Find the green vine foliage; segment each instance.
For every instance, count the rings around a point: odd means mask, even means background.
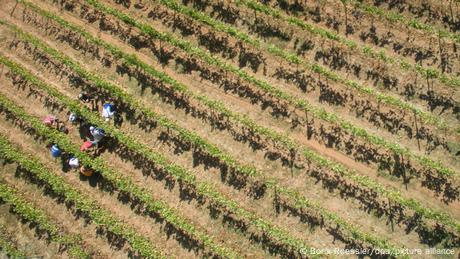
[[[7,231],[5,226],[4,225],[0,225],[0,251],[1,251],[8,256],[16,258],[23,257],[27,256],[26,255],[23,251],[19,249],[12,239],[11,235]]]
[[[195,94],[189,90],[185,85],[179,83],[165,74],[155,70],[141,61],[134,55],[129,55],[112,45],[106,43],[92,36],[81,28],[71,24],[58,16],[50,13],[39,8],[28,2],[21,0],[22,2],[42,15],[55,21],[64,27],[75,31],[79,33],[91,42],[103,47],[111,52],[116,58],[121,58],[165,82],[172,85],[175,90],[188,95],[200,101],[209,107],[218,111],[236,123],[241,123],[255,132],[278,142],[289,149],[298,147],[294,142],[285,136],[259,126],[248,118],[234,113],[225,108],[224,104],[214,101],[210,101],[207,97]],[[458,223],[446,214],[423,207],[418,201],[403,198],[399,192],[393,189],[384,187],[365,176],[361,176],[356,173],[345,168],[341,165],[331,161],[321,156],[306,148],[301,148],[301,153],[309,160],[322,166],[343,177],[345,177],[356,182],[357,184],[373,190],[391,201],[413,210],[427,219],[432,219],[443,223],[444,225],[452,227],[458,231],[460,227]],[[114,8],[111,12],[117,12]],[[134,21],[129,22],[131,25]],[[400,152],[404,152],[399,148]],[[127,19],[125,15],[122,16]]]
[[[82,236],[63,234],[56,224],[49,219],[44,211],[34,207],[33,204],[27,201],[13,188],[7,184],[0,181],[0,200],[10,205],[14,212],[27,221],[35,223],[40,230],[47,233],[51,241],[55,242],[62,246],[67,248],[69,255],[75,258],[90,258],[90,254],[85,251],[81,245]],[[10,156],[14,156],[15,149],[11,146],[3,136],[0,136],[0,156],[11,158],[3,152],[9,152]],[[19,256],[21,252],[7,243],[9,241],[0,239],[0,245],[5,248],[6,252],[14,256]]]
[[[152,27],[147,24],[142,23],[122,12],[118,10],[104,5],[95,0],[84,0],[101,11],[108,14],[113,15],[127,24],[137,28],[146,35],[169,43],[174,46],[182,49],[191,55],[196,56],[211,65],[215,65],[227,71],[234,73],[243,79],[255,85],[269,94],[282,100],[286,101],[297,108],[311,113],[316,117],[322,120],[339,125],[346,131],[357,137],[362,138],[374,145],[388,149],[397,154],[412,158],[419,162],[424,166],[434,168],[441,174],[454,177],[458,176],[452,169],[448,168],[438,161],[434,161],[422,155],[413,154],[410,150],[395,143],[391,143],[381,137],[371,134],[364,129],[356,126],[352,123],[345,120],[333,113],[329,113],[325,109],[315,107],[304,100],[296,99],[292,96],[267,83],[249,75],[244,71],[231,65],[227,64],[212,56],[209,52],[205,51],[185,40],[175,38],[170,34],[157,31]],[[412,111],[423,121],[427,123],[439,121],[439,117],[434,116],[417,109]],[[156,71],[155,75],[161,73],[160,79],[164,80],[179,89],[189,94],[190,91],[185,91],[186,87],[163,73]],[[203,96],[198,97],[214,108],[222,108],[223,104],[214,102]],[[322,67],[315,66],[318,72],[325,71]],[[443,129],[448,126],[441,122],[438,126]],[[381,94],[380,100],[386,99]],[[138,58],[132,57],[133,61]],[[351,84],[357,86],[356,82]],[[226,111],[225,115],[230,114]],[[192,93],[191,96],[195,97]]]
[[[275,180],[257,171],[254,167],[247,165],[240,165],[234,158],[218,149],[217,147],[211,144],[194,133],[180,127],[176,124],[165,117],[161,116],[146,108],[135,100],[134,96],[127,94],[119,87],[103,80],[96,75],[85,70],[77,63],[69,58],[69,57],[46,45],[33,36],[24,32],[14,25],[8,25],[15,32],[17,36],[31,43],[36,47],[42,50],[57,60],[64,63],[83,78],[93,82],[95,86],[106,90],[124,102],[129,107],[145,115],[148,119],[157,121],[159,125],[169,131],[176,131],[181,138],[196,147],[206,151],[211,157],[220,159],[221,162],[241,174],[251,176],[253,182],[259,182],[276,191],[280,194],[286,196],[293,206],[299,209],[308,208],[312,209],[334,224],[338,225],[349,232],[350,238],[367,242],[376,247],[389,249],[393,248],[386,241],[360,231],[358,227],[351,224],[342,219],[337,215],[324,209],[318,204],[303,197],[295,191],[285,187],[280,186]],[[194,180],[192,176],[181,173],[182,177],[186,179],[190,182]],[[163,158],[161,160],[164,165],[170,163]],[[142,154],[147,154],[149,151],[142,148]]]
[[[72,111],[80,116],[90,123],[104,128],[107,134],[129,149],[147,158],[163,169],[167,173],[175,179],[194,189],[201,196],[206,198],[212,203],[236,216],[246,222],[250,222],[260,231],[284,246],[289,247],[294,251],[310,251],[309,247],[300,240],[293,238],[285,231],[270,224],[256,215],[239,207],[236,202],[225,197],[209,184],[197,181],[194,175],[182,167],[170,162],[162,155],[153,151],[148,147],[129,136],[122,133],[117,129],[104,122],[99,116],[80,106],[78,102],[69,99],[50,86],[39,80],[17,64],[0,55],[0,62],[8,66],[11,71],[20,75],[58,100]],[[138,187],[128,178],[107,166],[101,158],[92,159],[86,154],[79,151],[78,145],[72,145],[65,135],[43,125],[39,120],[28,115],[21,109],[3,97],[5,108],[13,107],[16,115],[30,124],[53,143],[57,143],[64,151],[71,153],[80,159],[82,163],[100,172],[102,176],[124,193],[129,193],[133,197],[145,203],[148,210],[159,214],[170,223],[190,236],[196,238],[217,255],[233,258],[238,257],[233,251],[216,243],[206,234],[202,233],[172,210],[163,201],[155,201],[149,196],[147,191]]]

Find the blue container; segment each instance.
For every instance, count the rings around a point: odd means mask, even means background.
[[[57,157],[59,157],[62,153],[62,152],[57,145],[53,145],[51,148],[51,155],[56,158]]]

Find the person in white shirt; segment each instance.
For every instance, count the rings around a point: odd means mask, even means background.
[[[71,168],[74,169],[79,167],[79,162],[78,158],[74,157],[72,157],[70,158],[68,163]]]

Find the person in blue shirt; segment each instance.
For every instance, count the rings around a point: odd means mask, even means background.
[[[50,151],[52,156],[55,158],[59,157],[62,153],[61,149],[55,144],[53,146],[52,144]]]
[[[115,106],[113,104],[109,103],[106,103],[103,105],[102,116],[105,120],[106,121],[108,121],[114,117],[115,113]]]

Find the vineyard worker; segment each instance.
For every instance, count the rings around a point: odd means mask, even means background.
[[[93,97],[86,93],[86,92],[83,91],[79,94],[78,99],[81,101],[85,103],[91,103],[91,109],[94,110],[95,110],[96,106],[96,101]]]
[[[51,148],[50,152],[51,150],[51,155],[55,158],[59,157],[62,153],[62,152],[59,147],[55,144],[54,145],[53,144]]]
[[[68,121],[73,124],[76,124],[77,123],[79,118],[78,117],[75,113],[70,113],[69,118],[68,116]]]
[[[81,145],[80,150],[81,151],[85,151],[93,147],[94,146],[94,142],[90,141],[86,141]]]
[[[94,142],[98,143],[105,135],[105,131],[103,129],[94,127],[95,126],[91,126],[90,128],[90,132],[94,139]]]
[[[53,126],[56,122],[57,124],[58,119],[54,116],[52,115],[48,115],[48,117],[47,115],[43,121],[44,124],[48,126]]]
[[[78,158],[74,157],[71,157],[68,162],[69,166],[73,169],[74,169],[79,167],[79,162]]]
[[[57,130],[65,134],[68,134],[68,130],[64,124],[63,122],[59,121],[59,119],[52,115],[48,115],[43,121],[46,126],[52,127],[54,126]]]
[[[114,105],[110,103],[107,103],[103,105],[102,116],[103,118],[104,116],[105,121],[109,121],[112,117],[113,118],[115,113],[115,109]]]
[[[59,132],[66,134],[70,133],[69,132],[69,129],[64,125],[62,125],[58,128]]]
[[[83,166],[81,166],[80,169],[80,173],[85,176],[90,177],[91,177],[94,172],[91,168]]]
[[[92,99],[87,93],[83,91],[83,92],[80,93],[78,97],[79,99],[80,100],[86,103],[90,102]]]

